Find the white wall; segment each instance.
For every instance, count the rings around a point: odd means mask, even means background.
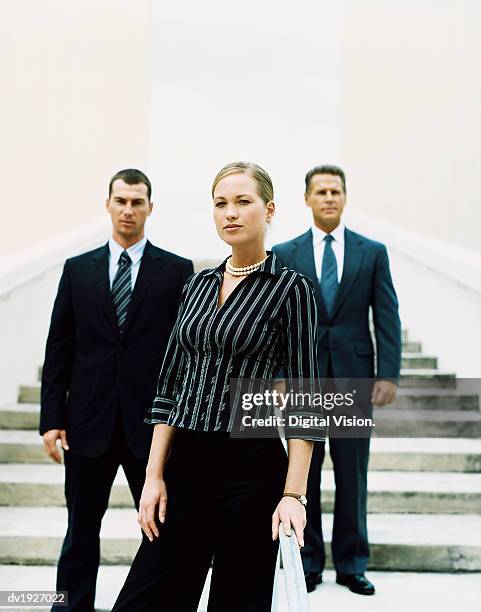
[[[400,304],[400,313],[404,326],[408,329],[410,339],[421,341],[424,354],[438,357],[438,365],[441,371],[454,373],[461,378],[481,378],[481,368],[479,349],[481,342],[481,293],[474,290],[445,275],[441,269],[435,271],[428,265],[424,265],[404,252],[391,248],[392,273],[395,277]],[[481,265],[476,269],[481,278]]]
[[[152,220],[152,235],[167,248],[194,257],[224,256],[228,249],[216,235],[212,218],[211,183],[218,170],[228,162],[244,159],[264,165],[274,181],[278,209],[271,238],[274,242],[289,238],[303,231],[308,220],[303,202],[304,174],[319,159],[339,159],[340,125],[339,18],[337,4],[324,0],[261,2],[246,0],[239,5],[217,0],[196,3],[183,0],[167,0],[156,4],[154,12],[154,65],[152,85],[152,140],[150,169],[155,187],[158,216]]]
[[[481,223],[481,199],[479,185],[481,162],[479,147],[481,140],[481,81],[479,77],[481,50],[481,1],[473,0],[342,0],[342,156],[348,175],[349,200],[358,208],[405,229],[422,233],[481,253],[479,230]]]
[[[80,3],[61,0],[19,0],[2,4],[2,17],[0,21],[0,72],[2,76],[0,88],[2,111],[0,115],[2,185],[1,192],[1,209],[8,224],[0,243],[0,257],[89,224],[105,216],[103,207],[109,178],[123,166],[146,166],[148,156],[150,93],[151,0],[84,0]]]
[[[19,384],[35,384],[39,366],[43,363],[43,356],[51,310],[62,266],[57,266],[12,292],[0,296],[0,331],[2,339],[2,349],[0,353],[0,371],[1,375],[0,398],[0,406],[13,405],[18,400]]]
[[[465,377],[479,377],[481,372],[478,355],[481,342],[481,267],[481,201],[478,183],[481,170],[479,147],[481,140],[479,59],[481,55],[481,3],[476,0],[407,0],[400,2],[385,0],[342,0],[341,20],[342,24],[342,157],[348,176],[348,210],[352,211],[353,222],[368,235],[387,243],[390,248],[393,275],[399,296],[402,322],[413,338],[422,341],[424,352],[439,357],[440,368]]]
[[[43,362],[45,346],[52,308],[64,260],[69,257],[94,248],[103,242],[109,227],[107,223],[102,221],[85,229],[68,233],[62,236],[39,243],[0,260],[0,406],[13,404],[18,400],[18,385],[36,383],[38,368]]]

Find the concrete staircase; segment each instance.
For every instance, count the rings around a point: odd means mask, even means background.
[[[403,372],[396,406],[377,410],[374,417],[393,422],[393,435],[405,435],[406,423],[415,423],[417,428],[429,433],[423,437],[372,438],[369,482],[369,512],[368,523],[371,546],[370,569],[433,572],[481,571],[481,414],[478,394],[460,387],[453,373],[439,372],[436,357],[424,356],[420,342],[411,342],[404,332]],[[10,572],[22,572],[28,565],[55,566],[66,526],[63,490],[63,467],[54,464],[45,456],[38,430],[40,384],[20,386],[18,404],[0,409],[0,562]],[[130,564],[139,542],[138,524],[124,476],[120,471],[114,484],[109,508],[102,527],[102,564],[124,566]],[[325,515],[325,535],[330,538],[335,483],[329,463],[323,473],[322,498]]]

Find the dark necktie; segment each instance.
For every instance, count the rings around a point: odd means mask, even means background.
[[[131,297],[132,290],[131,281],[131,266],[132,262],[127,252],[124,250],[121,254],[119,259],[117,272],[112,285],[111,294],[115,313],[119,329],[121,329],[126,319],[128,307]]]
[[[331,316],[334,303],[338,287],[337,264],[334,252],[332,246],[333,237],[329,234],[324,237],[325,245],[322,264],[320,283],[321,292],[326,308],[328,315]]]

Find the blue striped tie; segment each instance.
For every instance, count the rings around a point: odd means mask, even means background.
[[[111,293],[115,314],[119,328],[121,330],[127,316],[128,307],[131,297],[132,288],[131,287],[131,266],[132,262],[127,252],[124,250],[120,255],[117,272],[112,285]]]
[[[336,258],[332,246],[333,237],[329,233],[324,237],[325,245],[322,264],[320,283],[321,292],[326,308],[328,315],[331,316],[332,310],[338,287],[337,264]]]

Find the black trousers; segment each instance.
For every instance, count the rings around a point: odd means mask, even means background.
[[[367,478],[370,438],[329,438],[329,447],[334,469],[336,488],[335,493],[334,520],[331,547],[334,566],[338,573],[347,574],[364,573],[369,559],[369,551],[366,518],[367,510]],[[307,523],[305,531],[305,545],[301,552],[304,570],[314,572],[323,572],[326,558],[323,537],[321,514],[321,470],[325,455],[325,442],[315,442],[309,475],[307,493],[308,500],[307,513]]]
[[[159,526],[160,536],[151,543],[144,538],[113,610],[121,611],[196,612],[207,574],[212,562],[212,574],[208,608],[209,612],[270,612],[278,542],[272,542],[271,531],[272,515],[282,495],[288,464],[286,453],[279,439],[230,439],[228,434],[195,432],[178,429],[175,435],[171,454],[166,467],[168,501],[166,522]]]
[[[68,511],[68,527],[58,564],[56,589],[68,592],[69,607],[61,610],[92,612],[94,608],[97,575],[100,559],[100,532],[101,522],[107,508],[111,488],[119,466],[123,467],[136,507],[138,506],[144,481],[147,459],[140,459],[132,454],[126,443],[122,425],[119,416],[114,430],[111,442],[106,452],[98,458],[90,458],[74,454],[69,451],[64,451],[65,473],[65,493]]]
[[[337,573],[346,574],[364,573],[369,559],[369,551],[367,527],[367,479],[370,443],[370,438],[353,438],[329,437],[329,448],[334,470],[335,486],[334,518],[331,545],[333,563]],[[305,545],[301,551],[304,571],[321,573],[324,569],[326,557],[323,537],[321,501],[321,474],[325,453],[325,442],[315,442],[309,472],[307,491],[308,504],[306,509],[307,523],[305,530]],[[327,379],[323,385],[325,392],[337,392],[336,382],[333,376],[332,365],[328,363]],[[364,395],[364,415],[370,417],[372,409],[369,403],[370,388],[359,387]]]

